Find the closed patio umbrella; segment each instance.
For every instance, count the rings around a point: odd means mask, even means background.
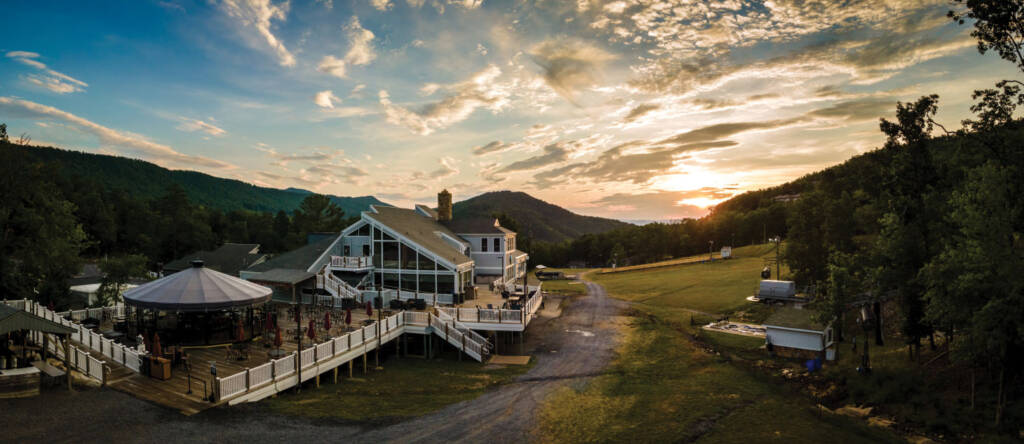
[[[151,353],[153,356],[160,357],[162,356],[162,349],[159,336],[156,332],[154,334]]]
[[[236,341],[241,342],[245,340],[244,330],[243,326],[242,321],[240,318],[236,326],[235,337]]]
[[[344,320],[347,328],[351,323],[352,319],[352,317],[351,308],[347,308],[346,311],[345,319]]]
[[[274,340],[274,344],[277,348],[279,353],[283,342],[281,334],[280,328],[276,328],[276,332]]]
[[[331,323],[331,319],[330,312],[326,312],[325,314],[324,323],[324,329],[328,331],[330,331],[331,327],[332,327]]]
[[[372,318],[373,312],[372,304],[369,302],[367,302],[366,305],[366,310],[367,316]]]
[[[315,340],[316,336],[315,325],[314,319],[310,319],[308,328],[307,335],[311,340]]]

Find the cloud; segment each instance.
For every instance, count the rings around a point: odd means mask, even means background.
[[[346,65],[344,61],[340,59],[338,59],[331,55],[327,55],[322,58],[317,67],[317,71],[331,75],[340,78],[345,78],[346,74]]]
[[[464,120],[478,108],[486,108],[496,113],[502,110],[509,103],[510,87],[495,81],[501,75],[501,71],[496,65],[490,65],[465,81],[440,87],[448,94],[440,100],[412,109],[396,105],[391,102],[390,95],[385,89],[379,93],[379,101],[385,110],[386,120],[390,123],[405,127],[417,134],[428,135],[439,129],[443,129]]]
[[[219,169],[234,168],[230,164],[207,157],[183,154],[166,145],[150,141],[140,135],[111,129],[70,113],[48,106],[29,101],[8,97],[0,97],[0,112],[16,117],[35,118],[44,118],[57,120],[83,131],[94,135],[105,145],[119,147],[155,161],[169,163],[180,167],[193,168],[197,166]]]
[[[439,180],[448,178],[456,175],[461,171],[455,166],[457,163],[453,158],[447,157],[443,157],[439,159],[440,167],[433,171],[426,173],[419,171],[414,172],[411,177],[413,181],[434,180]]]
[[[362,27],[357,17],[352,17],[351,21],[346,27],[349,39],[350,47],[344,58],[345,62],[354,65],[365,65],[370,63],[376,58],[376,54],[371,44],[374,38],[374,34],[370,31]]]
[[[775,129],[793,125],[804,121],[804,117],[798,117],[794,118],[755,122],[734,122],[715,124],[683,132],[669,138],[663,140],[658,143],[665,144],[690,144],[717,140],[740,133],[755,130],[762,130]]]
[[[882,116],[890,113],[895,107],[896,102],[893,100],[873,98],[867,98],[840,102],[828,107],[811,111],[807,113],[808,116],[835,120],[854,121],[860,121],[875,120]]]
[[[200,120],[184,118],[181,118],[182,123],[175,128],[180,130],[190,132],[201,131],[213,136],[221,136],[227,133],[226,131],[212,124]]]
[[[290,67],[296,64],[295,58],[280,40],[271,30],[271,22],[275,20],[283,22],[286,18],[289,8],[289,3],[285,1],[275,5],[271,0],[222,0],[220,4],[222,9],[231,17],[237,20],[243,29],[251,28],[255,30],[259,38],[273,52],[280,66]]]
[[[518,171],[538,169],[554,164],[563,162],[569,159],[570,150],[565,143],[560,143],[549,144],[543,148],[543,153],[520,161],[514,162],[500,169],[499,172],[505,173]]]
[[[646,192],[634,194],[620,193],[611,194],[589,202],[590,206],[596,206],[609,213],[617,213],[622,217],[637,218],[670,219],[695,218],[704,216],[709,211],[700,207],[683,203],[687,200],[698,199],[720,200],[736,195],[736,190],[707,187],[699,190],[685,191],[660,191]]]
[[[499,152],[504,151],[508,149],[513,146],[512,144],[504,143],[498,140],[496,140],[480,146],[475,147],[471,150],[472,154],[479,156],[479,155],[490,154]]]
[[[390,0],[370,0],[371,5],[376,9],[381,11],[385,11],[391,9],[393,5]]]
[[[623,119],[623,123],[630,123],[634,122],[644,116],[648,114],[661,108],[661,106],[657,104],[641,104],[636,107],[632,108],[628,113]]]
[[[597,83],[601,69],[605,63],[616,58],[616,56],[583,40],[575,39],[559,38],[545,41],[536,45],[529,51],[535,63],[543,70],[543,77],[548,85],[554,90],[571,101],[574,101],[574,95],[580,89]]]
[[[331,90],[325,90],[316,93],[313,100],[316,105],[322,108],[330,109],[334,109],[334,102],[342,102]]]
[[[29,74],[25,78],[28,82],[59,94],[64,94],[83,91],[88,84],[63,73],[54,70],[47,67],[47,65],[37,60],[40,56],[38,53],[26,51],[9,51],[5,56],[42,72],[39,74]]]

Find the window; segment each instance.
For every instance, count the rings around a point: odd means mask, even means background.
[[[343,256],[350,256],[350,246],[348,245],[344,245],[343,250]]]
[[[419,277],[419,293],[434,293],[436,289],[435,282],[435,274],[420,274]]]
[[[494,250],[495,252],[499,252],[501,251],[500,242],[500,238],[494,238],[493,241]]]
[[[413,274],[401,274],[401,290],[409,292],[416,292],[417,280],[417,276]]]
[[[399,242],[382,241],[383,257],[383,264],[382,268],[396,269],[399,268]]]
[[[454,275],[450,273],[443,274],[437,274],[437,292],[443,294],[454,294]]]
[[[487,238],[481,238],[481,251],[483,252],[487,252],[488,250]]]
[[[415,250],[409,247],[405,244],[401,242],[401,268],[405,270],[413,270],[417,268],[417,261],[416,263],[417,254]]]
[[[383,273],[383,282],[382,287],[388,289],[399,289],[399,275],[395,273]]]
[[[370,251],[370,245],[365,243],[362,247],[362,256],[366,257],[370,256],[371,252]]]
[[[421,270],[435,270],[435,265],[434,261],[427,256],[420,254],[418,260],[418,268]]]

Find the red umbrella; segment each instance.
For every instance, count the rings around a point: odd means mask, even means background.
[[[347,308],[346,310],[345,321],[346,326],[350,325],[352,320],[351,308]]]
[[[244,330],[243,326],[242,321],[240,318],[239,320],[236,327],[236,341],[241,342],[245,340]]]
[[[325,314],[324,323],[324,329],[329,331],[332,327],[331,323],[331,319],[330,312],[326,312]]]
[[[274,344],[280,352],[281,345],[282,347],[283,342],[280,328],[276,328],[276,334],[274,340]]]
[[[373,310],[372,305],[370,302],[367,302],[366,305],[367,316],[372,318],[373,314]]]
[[[153,342],[152,347],[151,354],[158,357],[162,356],[162,350],[158,333],[154,333]]]
[[[265,329],[268,333],[273,327],[272,314],[271,312],[267,312],[265,324]]]
[[[313,320],[314,319],[310,319],[308,328],[307,335],[311,340],[315,339],[316,335],[315,328],[315,324]]]

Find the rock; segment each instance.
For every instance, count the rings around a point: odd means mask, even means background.
[[[868,424],[872,426],[887,428],[892,426],[896,423],[894,421],[881,417],[868,417]]]
[[[872,407],[859,407],[851,405],[848,405],[835,410],[835,413],[856,418],[863,418],[868,417],[873,409]]]

